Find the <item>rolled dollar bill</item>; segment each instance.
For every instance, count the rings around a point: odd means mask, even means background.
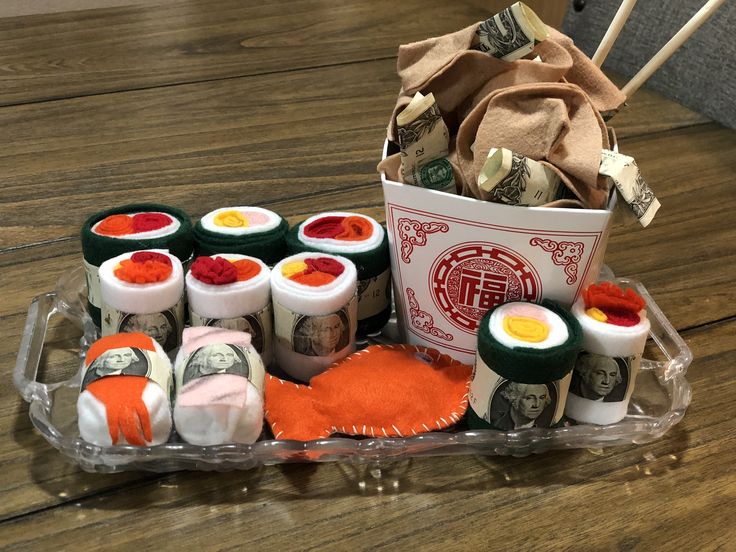
[[[639,222],[645,228],[653,219],[661,205],[641,175],[634,158],[609,150],[603,149],[599,173],[611,178],[620,194]]]
[[[480,24],[476,32],[478,39],[477,49],[508,62],[522,58],[531,52],[536,44],[546,39],[549,34],[546,26],[531,8],[521,2],[517,2]]]
[[[432,93],[425,96],[417,92],[407,107],[396,118],[398,139],[401,152],[401,172],[405,183],[454,194],[456,190],[452,168],[446,157],[449,151],[449,133]]]
[[[555,172],[535,160],[517,154],[506,148],[491,148],[477,180],[480,189],[485,200],[508,205],[527,206],[538,206],[557,199],[561,186],[561,180]]]

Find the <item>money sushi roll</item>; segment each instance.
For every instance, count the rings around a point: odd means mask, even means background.
[[[562,419],[571,373],[580,349],[582,339],[580,326],[573,316],[553,301],[545,300],[541,304],[520,302],[502,304],[489,311],[481,321],[478,336],[478,346],[469,395],[468,423],[471,428],[485,428],[510,431],[533,427],[553,427]]]
[[[170,397],[173,389],[173,380],[171,362],[162,348],[156,341],[141,333],[126,333],[103,337],[91,345],[84,359],[81,388],[77,403],[78,427],[82,439],[98,446],[125,445],[150,446],[168,441],[172,428]]]
[[[147,250],[123,254],[103,262],[99,270],[102,300],[102,324],[101,328],[103,336],[119,333],[141,332],[153,338],[168,352],[179,346],[184,323],[184,277],[182,265],[178,258],[164,250]]]
[[[206,214],[195,225],[193,231],[197,256],[206,256],[225,253],[232,253],[256,257],[271,266],[286,256],[286,244],[285,237],[288,230],[288,223],[278,214],[263,208],[245,206],[220,208]]]
[[[351,260],[356,266],[358,277],[358,335],[365,335],[378,332],[389,320],[391,313],[391,285],[389,252],[387,234],[382,226],[372,218],[362,214],[346,212],[325,212],[309,218],[291,229],[287,237],[287,244],[290,255],[307,251],[316,251],[339,255]]]
[[[623,419],[626,415],[630,398],[633,392],[642,355],[651,326],[645,308],[645,301],[631,289],[624,290],[612,283],[605,282],[598,285],[591,285],[583,292],[582,296],[573,306],[572,313],[581,325],[583,334],[582,351],[576,362],[565,412],[566,416],[580,422],[601,425],[615,423]]]
[[[256,441],[262,432],[264,411],[263,395],[265,370],[261,357],[251,344],[250,335],[244,332],[207,327],[186,328],[183,334],[183,342],[175,361],[176,395],[173,417],[178,435],[184,440],[192,444],[203,446],[231,443],[241,443],[250,444]]]
[[[127,205],[95,213],[86,220],[81,231],[81,237],[88,292],[88,309],[93,320],[97,326],[101,325],[101,306],[99,268],[104,261],[127,252],[148,249],[165,249],[185,264],[191,257],[193,249],[192,226],[189,216],[182,210],[165,205],[149,203]]]
[[[250,342],[268,367],[271,361],[272,351],[273,316],[271,304],[270,271],[264,262],[254,257],[234,254],[217,254],[219,255],[197,257],[185,277],[191,326],[206,326],[246,332],[252,337]]]
[[[346,258],[322,253],[306,252],[288,257],[277,264],[271,274],[271,288],[274,312],[274,325],[275,331],[274,350],[276,360],[281,369],[295,379],[306,382],[335,362],[344,358],[355,350],[355,337],[357,325],[357,272],[354,264]]]

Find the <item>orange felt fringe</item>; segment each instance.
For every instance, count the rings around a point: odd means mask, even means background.
[[[630,288],[624,290],[618,286],[609,282],[601,282],[603,283],[591,285],[583,291],[583,298],[585,303],[586,309],[597,308],[604,311],[607,309],[619,309],[633,313],[639,313],[645,306],[645,301]]]
[[[142,263],[138,263],[131,260],[123,260],[114,271],[115,276],[121,280],[130,283],[141,284],[154,283],[164,281],[172,274],[173,270],[172,266],[163,262],[154,260],[148,260]]]
[[[133,332],[131,333],[120,333],[100,338],[91,345],[86,355],[85,360],[86,365],[92,364],[100,355],[109,350],[120,348],[133,347],[145,350],[152,351],[156,350],[151,337],[139,332]]]
[[[108,236],[119,236],[134,233],[133,218],[124,214],[114,214],[103,219],[95,229],[98,234]]]
[[[337,239],[347,241],[362,241],[369,238],[373,232],[373,226],[369,221],[364,218],[356,216],[349,216],[344,219],[341,224],[344,230],[334,238]]]
[[[143,376],[118,375],[98,379],[89,384],[86,389],[90,391],[97,399],[105,405],[109,433],[113,444],[118,444],[121,430],[126,442],[132,445],[144,446],[153,439],[149,412],[142,398],[143,392],[149,380]]]

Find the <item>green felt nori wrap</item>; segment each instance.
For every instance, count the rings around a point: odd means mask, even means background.
[[[240,236],[222,234],[210,231],[204,228],[200,221],[195,224],[193,232],[195,244],[195,251],[197,256],[208,256],[220,253],[227,253],[247,255],[260,259],[267,265],[272,266],[288,255],[285,237],[288,230],[288,223],[282,218],[277,227],[268,231]]]
[[[90,216],[84,223],[81,230],[81,239],[84,259],[89,264],[98,267],[106,260],[128,252],[147,249],[166,249],[184,263],[191,258],[193,250],[192,225],[191,220],[187,213],[180,209],[165,205],[153,203],[135,203],[121,206],[98,212]],[[123,239],[116,237],[98,235],[92,232],[92,227],[97,223],[110,215],[121,214],[134,214],[141,212],[160,212],[168,214],[180,222],[180,227],[174,232],[165,236],[146,239]],[[90,313],[96,325],[100,325],[100,308],[88,303]]]
[[[539,304],[561,317],[568,329],[568,339],[561,345],[544,349],[521,347],[510,348],[498,342],[491,334],[489,326],[490,317],[498,306],[490,310],[481,320],[478,335],[478,354],[488,367],[503,378],[519,383],[540,384],[560,380],[572,371],[582,344],[582,328],[572,314],[551,300],[544,300]]]
[[[356,265],[359,281],[369,279],[380,275],[390,268],[388,237],[384,227],[384,236],[382,242],[375,248],[368,251],[353,253],[320,248],[314,246],[310,244],[306,244],[299,240],[299,231],[303,224],[303,222],[291,228],[286,237],[287,246],[289,255],[305,252],[319,252],[341,256],[347,258]],[[370,317],[358,320],[357,334],[364,336],[380,331],[387,323],[391,315],[391,288],[389,284],[388,291],[388,306],[380,312]]]

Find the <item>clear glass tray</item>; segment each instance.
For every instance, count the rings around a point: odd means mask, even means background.
[[[14,384],[24,399],[30,403],[29,413],[33,424],[49,442],[71,461],[87,471],[107,473],[131,470],[166,472],[185,469],[221,471],[290,462],[349,462],[356,466],[380,466],[411,457],[472,454],[521,456],[562,448],[597,448],[649,442],[658,438],[681,420],[691,399],[691,387],[684,377],[692,358],[691,352],[641,283],[626,279],[613,279],[620,285],[635,288],[646,301],[651,324],[651,341],[645,354],[626,418],[619,423],[607,426],[575,425],[553,429],[533,428],[507,432],[488,430],[434,432],[408,438],[330,438],[304,442],[266,439],[250,445],[197,446],[184,443],[171,443],[149,447],[121,446],[101,447],[83,441],[78,435],[76,409],[81,370],[65,381],[48,385],[37,380],[41,357],[51,346],[44,343],[50,317],[61,315],[84,331],[80,343],[80,358],[96,337],[96,329],[85,309],[86,284],[82,267],[63,274],[55,291],[38,296],[31,302],[13,375]],[[394,319],[380,335],[370,339],[370,343],[390,343],[397,336]]]

